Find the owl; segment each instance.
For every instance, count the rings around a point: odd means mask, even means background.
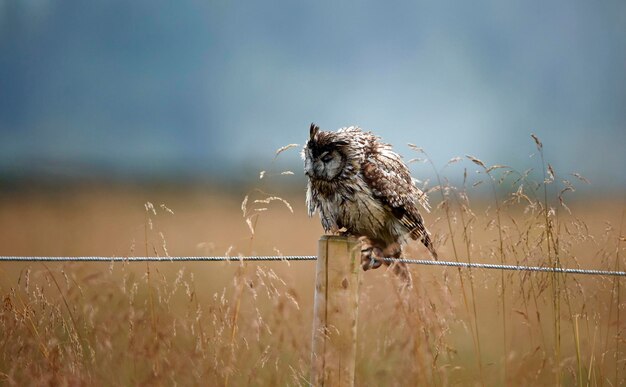
[[[429,211],[427,196],[416,185],[406,165],[398,154],[378,137],[357,127],[342,128],[335,132],[322,131],[315,124],[311,124],[309,138],[302,152],[305,173],[308,179],[306,197],[306,202],[309,216],[319,213],[323,229],[328,232],[359,237],[361,244],[361,265],[364,270],[379,268],[383,263],[390,265],[382,258],[400,258],[402,254],[402,245],[409,238],[421,241],[436,260],[437,255],[429,234],[424,225],[420,210]],[[411,277],[406,265],[395,263],[394,268],[395,273],[410,283]]]

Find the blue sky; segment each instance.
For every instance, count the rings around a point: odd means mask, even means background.
[[[237,175],[271,159],[276,148],[289,143],[303,143],[312,120],[327,130],[355,124],[376,132],[409,158],[408,141],[424,147],[439,165],[458,155],[473,154],[490,163],[508,164],[522,168],[535,165],[527,157],[535,150],[529,133],[536,133],[544,142],[547,155],[558,170],[582,172],[597,186],[626,188],[626,27],[626,4],[622,1],[590,2],[560,0],[507,2],[481,0],[472,2],[276,1],[272,2],[196,1],[24,0],[0,2],[0,172],[12,174],[45,173],[71,176],[94,173],[137,176],[161,174]],[[284,154],[286,165],[300,168],[296,152]]]

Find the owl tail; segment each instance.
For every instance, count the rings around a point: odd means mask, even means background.
[[[434,259],[434,260],[438,260],[438,255],[435,249],[429,233],[427,229],[424,226],[421,219],[417,222],[412,224],[413,227],[410,232],[410,237],[414,240],[420,240],[423,244],[429,251]]]
[[[434,260],[438,260],[438,255],[435,249],[431,239],[428,233],[424,233],[424,234],[421,239],[421,241],[424,245],[429,251],[434,259]]]

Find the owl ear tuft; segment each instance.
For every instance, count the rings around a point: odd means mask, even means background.
[[[311,123],[310,128],[310,139],[313,139],[319,131],[320,130],[319,126],[318,126],[313,123]]]

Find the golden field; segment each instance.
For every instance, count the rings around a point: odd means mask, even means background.
[[[0,263],[0,293],[3,299],[0,315],[0,380],[7,385],[307,385],[309,371],[315,262],[231,263]],[[626,358],[624,344],[624,281],[609,277],[538,274],[411,266],[415,287],[402,291],[393,275],[384,268],[364,273],[359,306],[356,386],[401,385],[624,385]],[[80,186],[67,189],[6,191],[0,194],[0,255],[119,256],[136,255],[315,255],[321,229],[318,219],[305,216],[303,189],[265,189],[287,200],[293,212],[282,201],[256,202],[271,195],[256,191],[224,191],[208,184],[178,187]],[[440,259],[485,262],[608,269],[624,268],[623,207],[622,197],[584,197],[567,201],[568,210],[559,204],[557,189],[551,189],[546,203],[542,183],[527,191],[494,191],[496,195],[474,195],[448,187],[430,193],[434,211],[424,217],[437,243]],[[428,258],[425,248],[411,242],[405,255],[415,258]],[[242,200],[249,193],[245,211],[254,230],[252,234],[242,211]]]

